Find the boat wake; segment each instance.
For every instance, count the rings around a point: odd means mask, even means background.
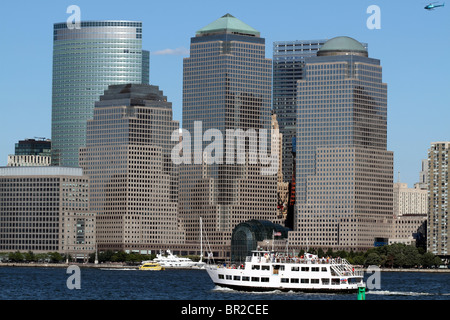
[[[276,289],[269,291],[243,291],[230,288],[226,287],[222,287],[217,285],[212,290],[213,292],[230,293],[248,294],[251,295],[253,294],[258,295],[275,295],[273,294],[280,295],[322,295],[320,294],[333,295],[337,293],[324,293],[304,292],[300,292],[291,290],[287,291],[284,291]]]
[[[401,296],[425,296],[444,295],[448,295],[446,294],[420,292],[406,292],[398,291],[380,290],[376,290],[374,291],[368,291],[367,290],[366,295],[382,295]]]

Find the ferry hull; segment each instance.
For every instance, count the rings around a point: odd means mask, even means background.
[[[313,288],[297,288],[275,287],[270,287],[248,286],[244,286],[234,285],[222,283],[215,283],[215,285],[239,291],[252,292],[268,292],[277,290],[283,292],[292,292],[315,293],[330,293],[349,294],[353,294],[358,292],[358,288],[340,289]]]

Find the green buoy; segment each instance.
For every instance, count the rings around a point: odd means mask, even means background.
[[[359,284],[358,287],[358,293],[357,300],[365,300],[365,285],[363,284]]]

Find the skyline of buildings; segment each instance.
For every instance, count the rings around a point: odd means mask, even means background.
[[[54,165],[78,167],[79,148],[85,146],[86,132],[86,121],[92,119],[94,104],[107,88],[107,85],[129,83],[149,83],[149,52],[142,49],[142,22],[132,21],[81,21],[79,29],[73,28],[69,29],[66,22],[54,24],[53,41],[52,115],[52,138],[52,160]]]
[[[97,214],[97,242],[106,244],[103,248],[139,250],[172,241],[180,247],[198,242],[200,216],[211,242],[221,257],[228,258],[232,227],[251,219],[281,221],[277,209],[277,175],[263,176],[260,172],[261,165],[250,164],[248,158],[244,164],[208,164],[203,153],[201,165],[181,165],[176,171],[169,155],[174,143],[170,141],[170,133],[178,128],[170,113],[158,114],[159,124],[140,117],[153,99],[167,102],[161,91],[146,99],[146,90],[155,86],[140,86],[146,79],[141,56],[141,82],[125,81],[123,85],[115,86],[113,82],[96,100],[97,118],[87,120],[87,145],[81,150],[84,175],[90,176],[92,210]],[[389,239],[393,226],[393,153],[387,150],[386,87],[382,80],[379,60],[367,57],[367,47],[355,40],[338,36],[328,41],[311,55],[302,59],[300,81],[286,99],[292,103],[292,93],[299,99],[295,123],[297,142],[297,208],[291,244],[298,247],[308,246],[362,250],[373,244],[375,238]],[[184,59],[183,74],[183,129],[194,134],[196,120],[202,123],[202,136],[207,129],[217,129],[223,132],[229,129],[270,129],[272,118],[271,96],[273,92],[275,113],[275,62],[265,57],[265,42],[259,32],[231,15],[227,14],[198,31],[191,39],[190,57]],[[129,170],[134,173],[129,175],[135,184],[131,201],[138,213],[129,212],[130,203],[121,198],[129,186],[121,183],[129,178],[114,176],[113,182],[104,180],[113,173],[123,173]],[[165,199],[167,206],[153,211],[139,206],[149,199]],[[86,22],[85,28],[107,27],[103,22]],[[142,156],[143,145],[152,147],[151,156]],[[55,165],[63,165],[58,150],[54,155]],[[293,123],[286,117],[284,127],[290,130]],[[123,206],[123,214],[114,211],[120,201]],[[144,176],[149,172],[153,173],[151,185]],[[100,211],[107,210],[104,200],[110,201],[105,217]],[[289,109],[288,105],[278,104],[278,110]],[[152,212],[156,216],[145,218],[144,212]],[[162,186],[158,193],[151,189],[156,185]],[[248,151],[251,145],[244,140],[244,149]],[[164,130],[167,136],[157,135],[157,130]],[[62,93],[70,104],[70,93]],[[202,150],[209,144],[203,139]],[[272,71],[274,80],[273,91],[271,87]],[[65,31],[58,34],[64,40]],[[345,44],[335,44],[345,38]],[[164,233],[156,237],[158,229]],[[82,32],[74,37],[85,37]],[[129,151],[138,145],[135,153]],[[284,81],[280,75],[278,85]],[[290,163],[283,158],[280,163]],[[322,106],[319,113],[316,105]]]

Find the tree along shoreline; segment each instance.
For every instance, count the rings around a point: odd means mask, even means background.
[[[370,266],[377,266],[383,271],[395,271],[404,270],[408,271],[417,270],[426,270],[444,272],[450,270],[439,257],[420,248],[410,245],[401,244],[397,243],[380,247],[371,248],[364,252],[342,251],[333,252],[331,249],[325,252],[321,248],[308,250],[309,253],[316,254],[320,257],[340,258],[344,258],[349,261],[352,265],[362,268]],[[17,251],[15,252],[0,254],[1,261],[0,266],[24,265],[33,266],[37,265],[41,266],[66,265],[66,261],[72,264],[76,264],[80,266],[113,267],[135,267],[143,261],[155,259],[156,255],[146,255],[135,253],[127,253],[123,251],[114,252],[108,251],[98,253],[98,264],[94,264],[95,254],[91,254],[89,260],[84,263],[73,263],[70,256],[67,257],[56,252],[35,254],[31,252],[22,253]],[[194,261],[198,260],[199,256],[187,256]],[[304,250],[300,250],[299,256],[305,254]]]

